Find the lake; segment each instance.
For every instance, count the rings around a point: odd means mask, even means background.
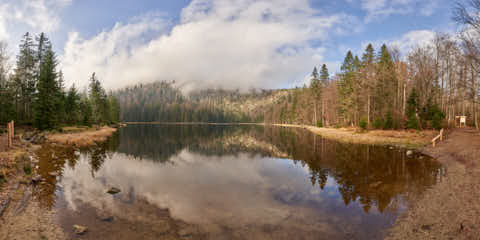
[[[39,160],[37,171],[47,180],[44,184],[37,186],[34,191],[42,206],[55,211],[55,220],[73,237],[84,239],[330,239],[382,239],[397,217],[406,211],[413,201],[427,189],[442,179],[445,171],[439,163],[418,153],[408,157],[405,150],[392,147],[346,144],[324,139],[303,129],[247,125],[226,126],[206,125],[130,125],[121,129],[106,142],[95,147],[84,149],[65,148],[56,146],[45,146],[36,153]],[[75,237],[72,228],[73,224],[85,225],[90,230],[84,235]],[[105,192],[112,186],[122,191],[114,196]]]

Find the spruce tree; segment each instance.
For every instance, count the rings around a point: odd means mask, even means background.
[[[66,97],[65,104],[66,119],[68,124],[75,124],[80,123],[80,121],[78,117],[80,109],[79,108],[80,101],[80,97],[77,90],[75,86],[75,84],[73,84],[69,90]]]
[[[374,100],[372,97],[374,88],[376,83],[375,78],[375,71],[376,67],[375,62],[375,51],[372,44],[368,44],[362,57],[361,66],[362,67],[361,72],[363,80],[362,87],[364,90],[363,94],[365,94],[366,100],[366,104],[365,102],[366,108],[366,117],[367,125],[370,125],[371,121],[372,107],[374,104]]]
[[[41,130],[49,129],[53,129],[57,127],[58,122],[57,113],[58,91],[56,67],[57,63],[55,55],[52,49],[50,47],[46,52],[44,59],[40,67],[40,72],[38,80],[38,92],[36,97],[35,108],[35,127]]]
[[[18,119],[23,122],[28,121],[32,116],[32,107],[33,97],[35,93],[36,88],[35,67],[35,56],[34,43],[31,35],[27,32],[23,37],[19,46],[20,51],[17,58],[13,88],[17,99],[15,99],[17,113],[19,114]]]
[[[377,80],[375,88],[375,107],[377,118],[385,119],[388,112],[392,113],[395,109],[395,104],[396,90],[398,87],[398,82],[396,78],[396,73],[394,67],[393,60],[385,43],[381,48],[379,55],[377,70]]]
[[[15,109],[13,104],[14,100],[12,93],[12,90],[10,86],[10,81],[7,75],[7,71],[4,68],[3,62],[0,62],[0,124],[5,124],[10,121],[15,119]],[[1,55],[0,58],[2,57]]]
[[[93,121],[93,118],[92,105],[90,101],[87,97],[86,95],[81,98],[79,106],[81,115],[81,124],[85,126],[91,126]]]
[[[109,105],[110,111],[110,119],[111,123],[116,123],[120,122],[120,105],[116,97],[111,93],[108,98]],[[224,115],[223,113],[222,116]]]
[[[419,119],[417,118],[418,104],[418,96],[415,89],[412,89],[412,91],[408,99],[407,104],[407,115],[408,119],[406,125],[407,128],[412,129],[419,129]]]
[[[8,76],[9,69],[8,68],[9,58],[7,52],[7,47],[6,43],[0,42],[0,124],[6,124],[9,120],[14,120],[15,116],[15,111],[13,103],[14,103],[13,92],[11,86],[11,77]]]
[[[90,79],[89,92],[89,96],[92,106],[92,119],[95,124],[103,124],[108,123],[109,119],[109,112],[107,98],[105,91],[101,85],[100,81],[96,77],[95,73],[93,73]]]
[[[340,78],[337,84],[338,84],[339,93],[340,97],[339,102],[339,113],[343,118],[345,123],[349,123],[353,120],[351,115],[349,111],[352,107],[354,103],[353,95],[354,91],[354,83],[355,59],[349,50],[341,67],[341,73]]]
[[[319,78],[319,75],[317,67],[314,67],[314,69],[311,76],[312,77],[310,85],[310,89],[313,97],[314,119],[315,125],[319,127],[322,127],[322,123],[323,122],[319,121],[317,111],[318,107],[318,103],[321,98],[322,90],[322,84]]]
[[[329,73],[328,69],[326,65],[327,64],[323,64],[321,68],[320,75],[320,82],[321,80],[322,85],[326,86],[328,84],[330,76]]]
[[[62,123],[66,123],[66,110],[65,106],[66,98],[66,94],[64,84],[64,79],[63,72],[61,71],[57,73],[56,89],[56,93],[57,95],[55,104],[56,106],[57,116],[57,120]]]

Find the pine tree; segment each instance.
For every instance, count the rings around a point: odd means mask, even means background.
[[[56,68],[57,63],[55,55],[52,49],[50,47],[46,52],[44,59],[40,67],[40,72],[38,80],[38,91],[35,104],[35,125],[38,129],[43,130],[48,129],[52,129],[56,128],[58,124],[57,109],[56,109],[58,102],[58,88]]]

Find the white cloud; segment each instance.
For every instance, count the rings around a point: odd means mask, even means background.
[[[0,41],[6,41],[9,37],[9,35],[7,29],[7,25],[8,7],[10,7],[6,4],[1,4],[0,7]]]
[[[436,33],[432,31],[428,30],[417,30],[415,31],[411,31],[403,35],[400,39],[394,40],[390,42],[389,46],[393,47],[397,47],[403,53],[407,53],[410,49],[411,51],[414,47],[421,46],[419,47],[431,45],[436,35]]]
[[[438,6],[438,0],[361,0],[361,8],[366,11],[367,14],[365,18],[365,22],[370,22],[376,20],[395,14],[400,14],[402,15],[415,13],[419,13],[424,16],[431,16],[435,11]]]
[[[402,56],[406,56],[410,51],[417,47],[423,47],[432,45],[436,35],[436,32],[429,30],[413,30],[395,38],[389,39],[384,39],[371,42],[363,42],[360,48],[353,49],[353,52],[359,56],[361,56],[365,51],[367,45],[371,43],[374,47],[376,51],[379,51],[382,45],[385,44],[390,48],[395,48],[399,50]]]
[[[89,39],[82,39],[77,32],[70,33],[62,59],[63,68],[66,78],[84,87],[90,74],[95,71],[107,88],[118,88],[140,82],[148,82],[156,80],[175,80],[187,89],[198,87],[248,88],[253,87],[278,87],[299,79],[315,65],[323,50],[312,46],[311,40],[327,40],[328,35],[355,31],[344,26],[354,26],[355,18],[344,14],[323,16],[311,7],[308,0],[193,0],[182,12],[179,25],[169,27],[165,21],[157,17],[145,17],[136,22],[124,24],[118,23],[114,28]],[[158,35],[151,40],[143,38],[144,33],[155,31]]]
[[[0,4],[0,40],[12,43],[17,44],[17,38],[27,31],[52,33],[58,30],[61,26],[60,11],[67,6],[70,5],[72,0],[4,0]]]

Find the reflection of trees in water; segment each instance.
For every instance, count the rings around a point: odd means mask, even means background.
[[[161,162],[166,162],[184,149],[204,155],[211,156],[236,155],[240,153],[258,154],[265,156],[287,158],[291,159],[296,163],[309,168],[312,185],[318,185],[321,189],[325,187],[329,176],[337,182],[339,191],[346,205],[358,200],[366,212],[370,211],[372,206],[376,206],[380,212],[387,210],[395,211],[402,197],[414,196],[420,194],[428,187],[435,183],[442,173],[440,164],[426,157],[422,159],[406,157],[405,151],[393,150],[383,147],[353,144],[344,144],[324,139],[303,129],[297,129],[274,127],[246,126],[212,126],[208,125],[194,126],[189,125],[184,126],[146,125],[144,126],[130,126],[120,131],[120,144],[119,151],[138,158],[145,158]]]
[[[210,155],[222,156],[226,154],[236,154],[249,151],[240,145],[231,146],[227,148],[224,147],[223,142],[226,137],[244,134],[246,130],[250,129],[255,126],[237,126],[233,127],[225,126],[201,125],[133,125],[119,130],[120,143],[118,151],[138,159],[147,159],[159,162],[167,162],[171,157],[179,154],[182,150],[187,149],[194,152],[199,152],[205,155],[212,156]],[[254,128],[261,128],[258,125]]]
[[[79,151],[77,149],[70,147],[65,147],[46,145],[36,152],[39,162],[37,172],[45,181],[41,184],[35,187],[35,193],[38,198],[41,205],[46,208],[50,209],[56,204],[56,197],[55,192],[57,188],[57,183],[60,182],[64,174],[64,168],[66,165],[72,169],[74,169],[80,157]],[[87,158],[91,168],[92,178],[101,167],[107,157],[110,158],[118,145],[118,138],[115,136],[106,142],[97,144],[96,146],[82,149],[80,151]]]
[[[69,148],[46,145],[36,152],[36,155],[39,160],[37,172],[45,181],[40,184],[35,186],[34,193],[38,198],[41,206],[51,209],[56,203],[56,197],[55,193],[57,185],[64,173],[64,168],[65,164],[73,168],[77,162],[79,157],[74,148]]]
[[[422,193],[425,189],[434,184],[442,175],[442,169],[439,163],[425,156],[408,158],[403,150],[394,150],[384,147],[354,144],[344,144],[324,139],[300,129],[266,128],[268,138],[280,149],[287,151],[289,155],[296,163],[300,162],[310,168],[312,185],[318,183],[323,190],[328,176],[334,178],[338,185],[338,189],[341,194],[346,205],[358,200],[367,213],[374,204],[381,213],[387,209],[395,211],[398,206],[399,198]]]
[[[404,151],[393,150],[383,147],[353,144],[344,144],[327,140],[301,129],[253,126],[213,126],[209,125],[191,126],[142,125],[123,128],[108,141],[91,148],[81,150],[82,154],[88,158],[93,177],[103,164],[106,158],[110,158],[115,151],[121,152],[139,159],[147,159],[159,162],[168,162],[171,157],[177,155],[184,149],[209,156],[235,155],[242,153],[259,154],[263,156],[293,159],[294,163],[309,167],[311,184],[324,190],[329,176],[337,182],[339,192],[347,205],[357,200],[368,213],[373,205],[381,212],[388,210],[395,211],[403,197],[416,196],[435,183],[443,174],[440,164],[426,157],[420,158],[407,158]],[[44,147],[38,153],[41,160],[39,172],[49,183],[38,187],[38,191],[46,206],[51,207],[55,202],[55,186],[58,180],[49,172],[59,172],[60,179],[66,161],[72,169],[78,160],[78,156],[73,149],[62,149],[51,147]]]

